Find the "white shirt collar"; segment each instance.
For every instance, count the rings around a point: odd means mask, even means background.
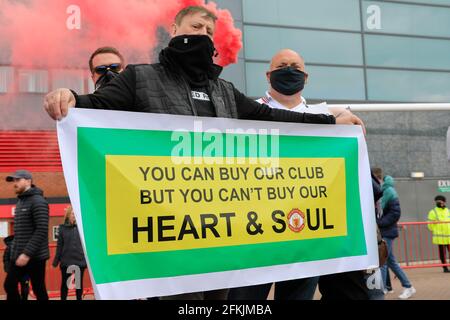
[[[266,94],[265,99],[267,99],[267,104],[269,104],[272,108],[288,110],[292,111],[303,110],[306,106],[306,101],[302,95],[301,98],[301,103],[296,106],[295,107],[290,109],[286,107],[273,98],[270,94],[269,91],[266,91]]]

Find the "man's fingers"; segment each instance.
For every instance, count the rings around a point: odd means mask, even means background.
[[[361,126],[363,131],[364,135],[366,135],[366,131],[364,123],[360,118],[355,115],[353,115],[354,119],[354,124],[359,125]]]
[[[47,94],[45,98],[44,105],[44,107],[47,112],[52,119],[57,120],[58,114],[57,116],[57,112],[55,109],[55,92],[50,92],[52,93]]]
[[[68,108],[75,106],[75,98],[72,93],[69,89],[58,89],[53,91],[46,95],[44,102],[44,108],[51,118],[55,120],[59,120],[68,115]]]
[[[53,114],[53,119],[58,120],[61,118],[61,114],[60,110],[59,99],[60,94],[58,91],[54,91],[49,94],[50,95],[49,100],[49,106],[51,113],[52,116]]]
[[[60,98],[60,109],[62,117],[63,117],[67,116],[68,110],[68,106],[71,93],[70,91],[62,90],[61,89]]]
[[[362,128],[364,135],[366,135],[366,131],[365,126],[362,120],[358,117],[353,114],[346,114],[344,115],[339,116],[341,115],[336,116],[336,124],[347,124],[360,125]]]
[[[44,101],[44,109],[52,118],[53,119],[52,113],[51,115],[49,108],[49,105],[47,101],[47,96]]]

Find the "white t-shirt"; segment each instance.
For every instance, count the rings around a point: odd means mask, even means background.
[[[302,100],[300,104],[290,109],[286,107],[280,103],[271,96],[267,91],[265,96],[257,100],[256,101],[262,104],[266,104],[275,109],[280,109],[303,113],[318,114],[322,114],[331,115],[326,102],[314,105],[307,105],[305,98],[301,97]]]

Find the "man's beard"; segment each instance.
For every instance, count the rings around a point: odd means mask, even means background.
[[[18,196],[19,195],[26,191],[26,186],[21,186],[23,187],[19,187],[15,188],[15,192]]]

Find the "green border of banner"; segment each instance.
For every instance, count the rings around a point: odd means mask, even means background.
[[[278,265],[321,260],[351,256],[367,255],[360,203],[358,171],[358,138],[327,137],[279,136],[279,156],[291,158],[345,158],[347,223],[347,236],[327,238],[221,247],[161,252],[108,255],[106,235],[106,188],[105,155],[162,156],[171,156],[172,148],[179,142],[171,140],[172,131],[162,131],[92,128],[79,127],[77,131],[78,151],[78,177],[84,234],[91,269],[96,283],[101,284],[122,281],[179,276],[271,266],[276,260]]]

